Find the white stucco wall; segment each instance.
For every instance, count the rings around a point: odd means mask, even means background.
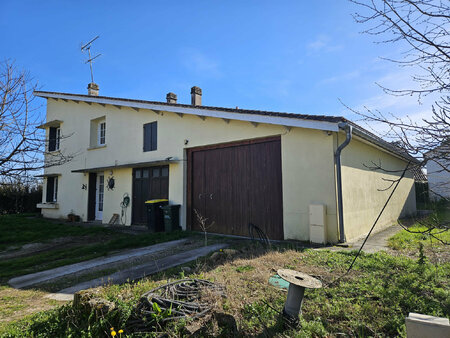
[[[62,135],[61,152],[75,156],[73,160],[63,165],[46,169],[45,174],[59,173],[58,209],[41,209],[44,217],[65,218],[72,210],[83,218],[87,219],[88,190],[82,190],[82,184],[88,185],[88,174],[70,172],[73,170],[163,160],[170,157],[179,161],[169,165],[169,199],[171,204],[181,204],[181,226],[186,229],[186,162],[185,153],[187,148],[276,135],[281,135],[283,206],[283,226],[285,239],[309,240],[309,213],[308,208],[310,204],[324,204],[326,208],[327,236],[329,242],[336,242],[338,238],[334,152],[346,136],[340,133],[338,141],[336,133],[329,133],[315,129],[295,128],[288,129],[282,126],[261,123],[255,126],[248,122],[232,120],[227,122],[222,119],[209,117],[202,119],[194,115],[180,115],[169,112],[156,113],[145,109],[119,108],[115,106],[49,99],[47,106],[47,121],[62,120],[61,129]],[[372,146],[359,141],[355,138],[342,153],[344,208],[346,235],[349,240],[364,234],[371,225],[386,198],[387,192],[377,192],[378,188],[385,186],[381,178],[390,176],[365,169],[363,164],[381,159],[390,168],[404,168],[405,162]],[[113,191],[105,189],[104,200],[103,222],[107,223],[114,213],[121,214],[120,203],[125,193],[132,195],[132,168],[104,170],[105,180],[114,175],[116,185]],[[395,221],[398,217],[413,213],[416,209],[412,176],[408,176],[403,182],[377,229],[381,229]],[[91,120],[106,117],[106,147],[91,148]],[[158,121],[158,146],[156,151],[143,152],[143,124]],[[132,213],[132,199],[127,211],[126,224],[130,224]],[[44,201],[46,195],[44,182]]]
[[[192,115],[180,116],[174,113],[164,112],[160,114],[144,109],[137,111],[123,106],[121,110],[115,106],[58,101],[49,98],[47,106],[47,121],[58,119],[64,121],[61,125],[62,136],[68,137],[61,141],[61,149],[64,153],[76,155],[72,161],[61,166],[48,168],[45,174],[60,173],[58,197],[59,209],[42,209],[44,217],[65,217],[72,209],[86,221],[87,215],[87,190],[81,190],[82,184],[88,184],[88,174],[72,173],[71,170],[161,160],[170,156],[181,161],[169,165],[169,203],[181,204],[181,225],[185,229],[186,171],[185,148],[276,135],[281,135],[284,233],[286,239],[309,240],[308,204],[313,203],[326,204],[328,225],[331,241],[335,240],[337,233],[335,191],[334,180],[333,137],[322,131],[310,129],[294,128],[288,130],[283,126],[264,124],[253,125],[248,122],[231,120],[227,123],[223,119],[209,117],[204,120]],[[132,168],[111,170],[117,184],[113,191],[105,190],[104,201],[103,222],[108,222],[114,213],[120,213],[120,203],[125,192],[131,195],[132,183]],[[106,120],[106,146],[90,150],[90,121],[103,116]],[[156,151],[143,152],[143,124],[158,121],[158,147]],[[132,205],[127,210],[127,224],[130,224]],[[104,173],[106,180],[112,173],[107,169]]]
[[[366,235],[370,229],[392,190],[393,186],[389,190],[379,191],[391,187],[391,182],[386,180],[397,180],[406,166],[407,162],[354,138],[342,152],[341,158],[342,164],[342,170],[343,202],[345,233],[347,241]],[[396,190],[375,228],[375,233],[395,223],[398,218],[415,215],[416,209],[415,191],[413,173],[408,171]],[[372,170],[368,167],[379,165],[385,170]],[[342,132],[339,136],[339,144],[345,140],[345,136]]]
[[[446,162],[445,160],[441,159],[439,163],[433,160],[427,161],[427,174],[430,194],[430,198],[434,200],[440,200],[441,198],[445,198],[450,199],[450,159]]]

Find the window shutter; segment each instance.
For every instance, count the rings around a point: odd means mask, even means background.
[[[54,185],[54,181],[55,177],[47,177],[47,181],[46,198],[46,202],[53,202]]]
[[[145,124],[144,127],[144,143],[143,147],[144,152],[152,150],[151,147],[151,124]]]
[[[56,143],[57,131],[55,127],[50,127],[49,130],[49,136],[48,151],[55,151],[56,149]]]
[[[157,150],[157,122],[153,122],[152,124],[151,122],[151,150]]]

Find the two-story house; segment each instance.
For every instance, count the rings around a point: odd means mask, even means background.
[[[202,93],[200,88],[192,87],[192,104],[179,104],[174,93],[167,94],[167,102],[158,102],[99,96],[97,86],[89,84],[89,95],[37,91],[34,95],[47,99],[47,122],[41,127],[46,129],[48,140],[48,155],[60,152],[72,155],[72,161],[45,169],[42,209],[43,216],[51,218],[65,218],[71,212],[80,216],[83,221],[100,221],[107,224],[113,215],[126,213],[122,220],[126,225],[145,223],[146,215],[144,201],[156,198],[168,198],[171,204],[181,204],[180,223],[184,229],[199,230],[194,209],[214,224],[210,232],[247,236],[250,222],[264,230],[270,238],[325,242],[336,242],[366,234],[386,200],[390,191],[381,191],[387,186],[383,178],[396,179],[411,158],[362,128],[341,117],[308,115],[203,106],[201,102]],[[415,213],[414,179],[408,170],[379,222],[379,230],[401,217]],[[382,163],[383,167],[397,172],[385,172],[368,168],[371,162]],[[124,208],[122,204],[125,195],[130,197],[130,204]]]

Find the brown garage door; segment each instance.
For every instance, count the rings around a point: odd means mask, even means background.
[[[253,223],[265,231],[270,239],[283,239],[282,196],[281,161],[281,146],[280,137],[273,137],[236,143],[189,149],[188,154],[189,181],[188,186],[188,220],[193,230],[201,230],[194,211],[195,208],[200,214],[208,219],[207,225],[214,221],[214,225],[207,231],[226,234],[248,236],[248,223]]]

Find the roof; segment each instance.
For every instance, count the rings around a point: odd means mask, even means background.
[[[238,120],[249,121],[255,124],[262,123],[281,125],[288,127],[297,127],[314,129],[337,132],[340,130],[339,123],[349,123],[353,128],[354,134],[363,139],[407,161],[418,162],[415,158],[401,151],[396,147],[356,124],[341,116],[315,115],[257,110],[209,106],[195,106],[187,104],[172,103],[102,96],[95,96],[83,94],[77,94],[43,91],[35,91],[34,95],[40,97],[66,101],[70,100],[77,103],[81,102],[85,102],[89,104],[96,103],[105,106],[106,104],[113,105],[120,109],[122,107],[129,107],[136,110],[143,109],[148,109],[156,112],[161,111],[167,111],[176,113],[180,115],[187,114],[197,115],[203,117],[214,117],[221,118],[225,120]]]
[[[422,169],[418,166],[414,166],[412,170],[413,172],[414,180],[417,182],[427,182],[428,180],[426,175]]]
[[[131,103],[137,103],[152,104],[170,107],[175,107],[194,108],[200,110],[212,110],[244,114],[260,115],[269,116],[293,118],[307,120],[312,120],[336,123],[345,120],[345,118],[338,116],[318,115],[300,114],[284,112],[265,111],[259,110],[253,110],[234,108],[207,106],[194,106],[189,104],[171,103],[155,101],[140,100],[134,99],[100,96],[95,96],[83,94],[75,94],[55,92],[35,91],[34,94],[35,96],[51,98],[53,97],[50,95],[62,95],[70,97],[74,97],[74,96],[87,99],[94,102],[93,98],[99,100],[103,99],[117,101],[123,101]]]

